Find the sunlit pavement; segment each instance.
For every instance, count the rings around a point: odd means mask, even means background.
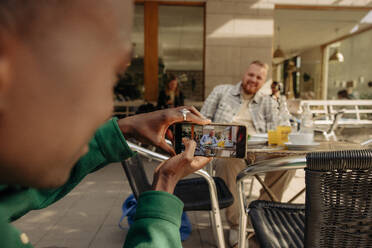
[[[27,234],[35,248],[86,248],[98,247],[113,248],[122,247],[128,229],[123,230],[118,227],[118,223],[121,216],[121,206],[123,201],[132,193],[123,170],[120,163],[112,164],[86,177],[83,182],[65,197],[53,205],[45,209],[31,212],[14,223],[15,226]],[[193,225],[192,235],[183,244],[184,248],[207,247],[214,247],[215,243],[210,225],[208,212],[189,212],[188,214]],[[303,171],[298,171],[284,197],[285,199],[289,199],[298,192],[299,188],[304,185],[304,175]],[[157,163],[145,161],[145,164],[148,169],[149,178],[151,178],[152,170]],[[258,195],[259,187],[257,181],[254,184],[253,197]],[[227,240],[228,226],[224,220],[225,235]],[[304,202],[304,194],[299,198],[298,202]],[[128,227],[125,219],[123,226]],[[222,216],[224,219],[224,214],[222,210]],[[245,187],[249,187],[249,182]]]

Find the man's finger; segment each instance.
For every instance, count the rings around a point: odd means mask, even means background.
[[[191,122],[197,124],[203,125],[210,124],[211,122],[211,120],[203,118],[201,118],[192,113],[189,113],[187,116],[187,122]]]
[[[168,128],[165,135],[167,139],[173,142],[174,136],[172,131]]]
[[[193,106],[187,106],[186,108],[191,112],[196,115],[200,117],[201,118],[206,118]]]
[[[172,156],[175,156],[176,154],[174,149],[165,142],[165,140],[162,140],[160,144],[159,145],[160,148]]]
[[[190,112],[203,120],[210,120],[208,119],[204,116],[193,106],[189,107],[188,108],[188,109]]]
[[[199,111],[195,109],[196,108],[192,106],[190,107],[185,107],[191,112],[187,114],[186,122],[187,121],[188,122],[197,123],[195,124],[205,125],[211,123],[211,120],[208,119],[203,116]]]

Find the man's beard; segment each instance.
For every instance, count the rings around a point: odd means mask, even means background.
[[[255,94],[257,90],[258,86],[256,86],[256,84],[252,82],[248,81],[247,82],[245,85],[246,87],[243,88],[245,93],[248,94]]]

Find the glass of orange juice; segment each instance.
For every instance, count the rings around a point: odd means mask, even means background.
[[[279,144],[280,140],[280,136],[278,132],[276,131],[278,130],[269,130],[268,133],[268,144],[271,145],[275,145]]]
[[[288,142],[288,135],[291,131],[291,127],[289,126],[279,126],[278,125],[277,130],[279,136],[279,140],[278,144],[280,145],[284,145],[284,143]]]

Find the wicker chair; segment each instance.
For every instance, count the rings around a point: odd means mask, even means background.
[[[306,200],[305,205],[295,204],[285,204],[276,202],[256,201],[252,202],[247,210],[253,226],[257,240],[261,247],[368,247],[372,247],[372,150],[354,150],[350,151],[318,152],[308,154],[306,160],[299,158],[294,158],[292,165],[289,159],[275,164],[272,160],[271,165],[263,166],[264,171],[281,170],[283,167],[297,169],[301,167],[305,167],[304,162],[308,163],[305,169],[306,175]],[[241,228],[239,247],[244,247],[245,239],[245,228]],[[247,169],[238,175],[238,181],[248,175],[252,175]],[[242,217],[242,227],[246,222],[246,218]],[[257,169],[253,174],[262,172]]]

